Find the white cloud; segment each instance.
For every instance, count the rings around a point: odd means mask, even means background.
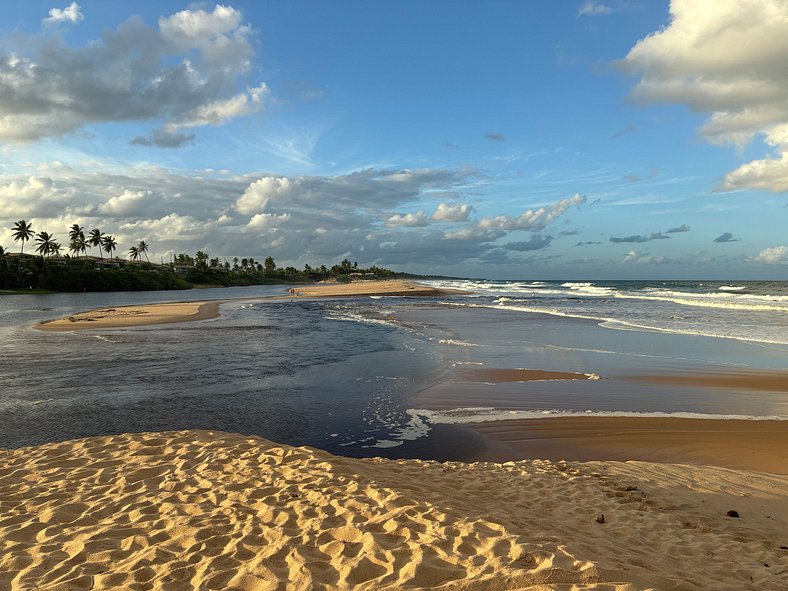
[[[387,220],[385,224],[388,227],[422,227],[427,225],[427,221],[425,213],[423,210],[418,210],[420,211],[404,214],[392,214]]]
[[[788,152],[782,151],[779,157],[756,160],[745,164],[726,174],[722,187],[723,190],[732,190],[742,188],[760,189],[775,192],[788,192]]]
[[[132,144],[176,148],[195,139],[179,130],[210,125],[222,125],[233,119],[260,112],[269,91],[265,83],[257,81],[244,90],[239,83],[250,75],[255,31],[242,23],[240,11],[218,4],[212,11],[186,10],[159,19],[158,28],[149,26],[139,17],[133,17],[82,46],[70,46],[64,38],[50,34],[16,34],[6,39],[0,52],[0,141],[12,142],[31,141],[68,134],[90,124],[109,122],[149,122],[156,127],[151,134],[135,137]],[[78,19],[78,5],[73,4],[66,9],[50,14],[60,21]]]
[[[155,200],[156,198],[151,190],[140,190],[136,191],[124,190],[121,194],[113,197],[104,203],[99,205],[97,209],[99,213],[115,216],[130,216],[140,211],[140,207],[147,201]]]
[[[53,8],[49,10],[49,16],[41,21],[45,24],[56,24],[66,22],[76,23],[84,19],[84,17],[80,10],[80,5],[76,2],[72,2],[70,5],[63,9]]]
[[[289,213],[277,214],[260,213],[254,215],[247,224],[248,227],[257,230],[263,230],[275,228],[281,224],[290,220],[291,216]]]
[[[249,214],[266,209],[270,200],[284,197],[288,195],[294,186],[290,179],[286,177],[274,177],[270,176],[261,178],[248,186],[242,195],[236,200],[235,207],[239,213],[245,214]]]
[[[753,260],[756,262],[770,264],[788,264],[788,246],[777,246],[775,247],[767,248],[760,251],[760,252]]]
[[[470,204],[458,204],[440,203],[431,217],[432,220],[446,222],[460,222],[467,221],[469,215],[473,208]]]
[[[641,78],[632,94],[635,99],[645,102],[667,102],[682,103],[699,112],[708,113],[709,117],[700,131],[711,143],[743,146],[758,134],[776,150],[776,156],[748,163],[727,175],[720,189],[754,188],[780,192],[788,185],[788,166],[785,161],[788,150],[788,71],[785,67],[785,56],[788,52],[788,4],[782,0],[671,0],[671,21],[669,25],[641,40],[631,49],[622,63],[627,70],[641,74]]]
[[[477,226],[483,230],[500,230],[504,231],[521,230],[540,230],[555,219],[563,214],[573,205],[578,206],[586,202],[588,198],[578,193],[569,198],[561,200],[549,206],[544,206],[534,210],[526,210],[516,218],[504,215],[479,219]]]
[[[193,111],[184,115],[182,119],[171,124],[175,129],[183,127],[195,127],[208,125],[219,126],[232,119],[254,113],[262,109],[264,97],[270,93],[265,83],[251,89],[228,99],[219,100],[200,106]]]

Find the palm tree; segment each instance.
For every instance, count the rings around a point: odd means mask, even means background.
[[[61,249],[62,248],[61,244],[53,241],[50,247],[50,251],[51,255],[58,256],[60,255]]]
[[[136,247],[140,255],[144,254],[145,258],[148,263],[149,261],[147,253],[149,249],[149,246],[146,241],[142,240],[141,240]]]
[[[129,250],[129,256],[130,260],[135,261],[139,260],[140,256],[139,246],[132,246]]]
[[[101,239],[101,246],[108,254],[110,259],[112,259],[112,252],[116,249],[117,243],[113,236],[109,235],[104,235]]]
[[[72,246],[78,245],[80,240],[84,243],[85,237],[82,226],[81,228],[78,224],[73,224],[68,234],[71,244],[69,248],[76,254],[78,259],[80,248],[72,248]]]
[[[15,241],[22,241],[22,246],[20,252],[20,256],[18,266],[18,272],[21,268],[21,264],[24,248],[24,243],[29,240],[34,236],[34,232],[32,230],[32,223],[28,223],[24,220],[17,221],[12,228],[12,236]]]
[[[85,237],[82,235],[72,239],[68,247],[70,251],[74,252],[78,259],[80,252],[84,253],[86,252],[87,244]]]
[[[47,232],[43,231],[37,234],[36,241],[38,244],[36,250],[39,254],[48,256],[52,253],[53,249],[53,245],[55,244],[53,236]]]
[[[98,228],[91,230],[87,242],[91,247],[99,246],[99,251],[100,257],[103,261],[102,249],[103,239],[105,236]]]

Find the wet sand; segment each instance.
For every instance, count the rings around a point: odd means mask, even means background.
[[[740,371],[735,373],[723,372],[714,374],[704,373],[673,375],[669,374],[632,376],[626,379],[652,384],[690,386],[716,388],[729,388],[749,390],[780,392],[788,392],[788,372],[770,371],[762,371],[755,372]]]
[[[348,459],[307,448],[293,448],[254,437],[207,431],[182,431],[88,438],[0,452],[0,589],[121,589],[356,590],[443,589],[451,591],[590,589],[628,591],[643,589],[783,589],[788,570],[788,477],[709,467],[608,462],[576,463],[525,461],[502,464]]]
[[[465,425],[487,439],[488,447],[472,459],[495,461],[506,461],[527,458],[541,458],[553,460],[636,460],[665,463],[689,463],[718,466],[747,470],[788,474],[788,421],[729,420],[645,417],[554,417],[556,418],[495,421]]]
[[[220,301],[196,301],[194,302],[185,302],[154,304],[108,308],[103,308],[77,313],[68,317],[38,324],[34,328],[44,331],[69,331],[90,329],[117,328],[203,320],[217,318],[219,314]]]
[[[484,368],[480,369],[473,369],[460,372],[458,378],[463,381],[470,382],[521,382],[555,380],[579,380],[598,379],[592,374],[585,374],[573,372],[566,372],[524,369],[511,369]]]

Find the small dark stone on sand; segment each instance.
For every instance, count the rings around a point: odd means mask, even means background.
[[[631,485],[625,487],[625,491],[637,491],[639,487]]]
[[[605,518],[604,514],[600,514],[597,518],[596,521],[597,523],[604,524],[605,522]]]
[[[782,545],[778,548],[785,550],[788,550],[788,546]]]
[[[738,512],[734,510],[729,510],[726,515],[729,517],[735,518],[739,518],[740,516]]]

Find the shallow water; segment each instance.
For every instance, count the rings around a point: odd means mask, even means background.
[[[284,443],[313,445],[343,455],[441,458],[460,457],[477,443],[469,433],[451,425],[468,419],[468,407],[489,418],[595,413],[607,414],[658,413],[713,417],[788,418],[788,397],[786,393],[638,384],[623,379],[631,374],[788,368],[788,345],[639,330],[612,330],[601,321],[508,309],[494,303],[501,294],[422,298],[358,298],[337,300],[233,301],[222,305],[222,316],[216,320],[120,330],[95,330],[72,333],[41,333],[31,328],[36,322],[95,307],[146,302],[203,299],[257,298],[286,293],[286,288],[279,286],[163,292],[0,297],[0,447],[14,447],[86,436],[136,431],[200,428],[255,434]],[[456,378],[463,367],[486,367],[540,369],[599,374],[600,380],[467,385]]]

